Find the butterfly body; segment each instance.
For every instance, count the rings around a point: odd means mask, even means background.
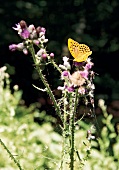
[[[91,52],[90,49],[87,45],[83,44],[79,44],[79,43],[70,38],[68,40],[68,47],[71,54],[74,58],[74,61],[78,62],[82,62],[87,60],[88,56],[92,54],[92,50]]]

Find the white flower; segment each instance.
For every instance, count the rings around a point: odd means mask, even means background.
[[[38,56],[41,56],[44,52],[45,54],[45,49],[43,49],[41,48],[37,53]]]
[[[68,61],[70,59],[68,57],[64,56],[63,59],[64,63]]]
[[[15,30],[19,32],[18,33],[19,35],[22,31],[20,24],[18,24],[20,23],[16,24],[16,29],[15,27],[11,27]]]
[[[35,31],[35,27],[32,23],[30,26],[29,24],[28,30],[31,34],[34,29]]]
[[[63,65],[60,64],[59,67],[64,70],[67,70],[67,68]]]
[[[71,69],[70,63],[68,62],[69,58],[68,59],[65,55],[63,58],[64,64],[63,64],[67,69]]]
[[[59,85],[57,89],[62,91],[66,88],[61,86],[60,86]]]

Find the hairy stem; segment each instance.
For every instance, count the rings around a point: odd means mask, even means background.
[[[62,74],[62,71],[54,61],[55,60],[50,60],[50,61],[57,70]]]
[[[12,154],[9,150],[1,139],[0,140],[1,145],[2,145],[9,155],[11,159],[12,159],[19,169],[19,170],[23,170],[20,164],[19,163]]]
[[[78,90],[76,90],[75,97],[71,95],[71,102],[70,100],[72,108],[71,108],[70,112],[71,110],[70,115],[70,121],[71,135],[70,141],[71,143],[70,158],[70,170],[74,170],[74,154],[75,150],[74,145],[76,144],[74,144],[75,130],[75,117],[77,105],[78,101],[77,102]]]
[[[64,101],[63,105],[64,103],[63,117],[63,136],[62,134],[63,138],[62,151],[62,155],[61,168],[59,169],[64,170],[65,167],[66,169],[65,165],[66,161],[67,149],[67,107],[65,99],[66,99],[66,92],[65,90],[64,97]]]
[[[32,43],[29,49],[32,55],[34,63],[36,64],[36,67],[35,67],[38,73],[40,78],[45,86],[47,90],[46,90],[50,97],[54,105],[57,115],[61,118],[60,108],[56,100],[55,99],[55,98],[52,92],[50,87],[49,86],[49,85],[46,80],[43,74],[42,75],[42,71],[39,66],[38,64],[37,66],[35,55],[35,51],[33,46]]]

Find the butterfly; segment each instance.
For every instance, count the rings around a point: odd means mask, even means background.
[[[87,60],[88,56],[92,54],[92,50],[91,52],[90,49],[87,45],[83,44],[79,44],[79,43],[70,38],[68,40],[68,48],[71,54],[74,58],[74,61],[78,62],[82,62]]]

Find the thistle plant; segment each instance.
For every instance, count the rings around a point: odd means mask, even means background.
[[[42,81],[44,85],[44,89],[39,87],[33,86],[39,90],[47,93],[52,101],[56,113],[59,117],[61,121],[62,136],[63,140],[62,145],[62,153],[60,170],[64,170],[68,165],[69,170],[74,170],[75,157],[76,153],[79,158],[79,154],[75,146],[75,140],[76,124],[80,121],[79,116],[79,110],[78,108],[81,102],[87,107],[90,107],[88,115],[94,116],[93,110],[94,108],[94,93],[93,95],[94,87],[93,81],[94,77],[94,72],[91,70],[93,65],[91,58],[87,57],[93,53],[90,51],[89,47],[83,44],[79,44],[73,40],[69,39],[70,43],[68,46],[71,53],[74,58],[75,58],[73,62],[73,67],[71,66],[69,58],[65,56],[63,58],[63,63],[59,65],[55,62],[55,56],[53,52],[49,53],[46,49],[46,44],[49,40],[45,37],[46,29],[40,26],[36,27],[32,25],[27,26],[26,22],[22,20],[16,26],[12,28],[17,31],[22,40],[22,42],[18,44],[13,44],[8,47],[12,51],[18,50],[23,52],[26,56],[29,52],[32,55],[34,66],[38,73],[39,77]],[[48,64],[52,64],[55,69],[59,71],[61,75],[60,79],[63,83],[63,85],[56,88],[61,91],[62,95],[60,99],[56,100],[55,96],[52,91],[50,86],[47,81],[45,76],[43,74],[43,70]],[[87,140],[90,141],[95,137],[91,135],[91,130],[88,130],[87,135]],[[84,116],[87,114],[85,113],[82,115]]]

